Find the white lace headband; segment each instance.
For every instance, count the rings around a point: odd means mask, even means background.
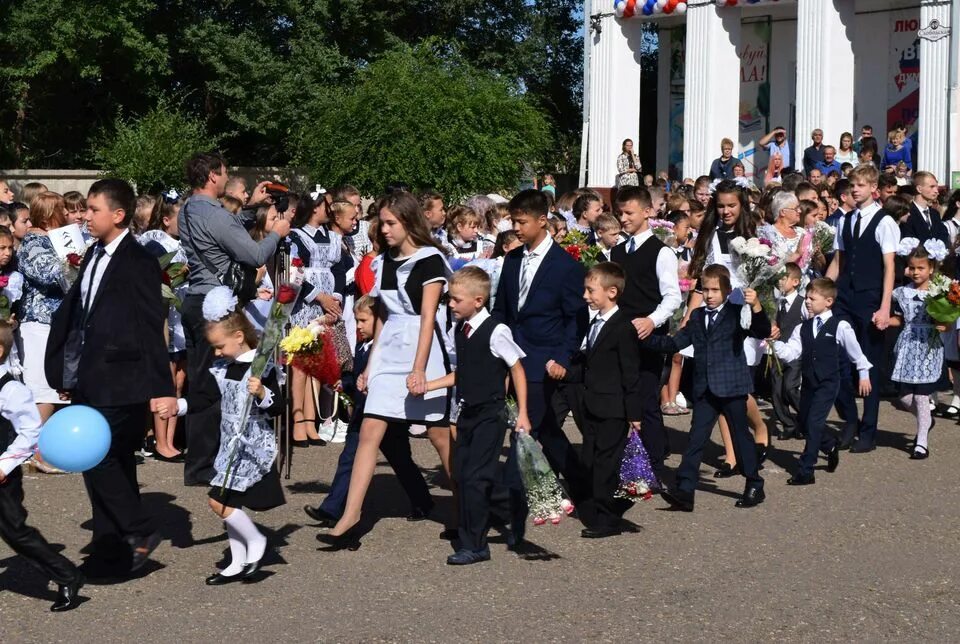
[[[204,319],[210,322],[217,322],[223,319],[235,311],[239,303],[238,299],[231,289],[225,286],[218,286],[209,291],[204,298],[202,309]]]

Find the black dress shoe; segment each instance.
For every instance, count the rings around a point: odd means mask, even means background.
[[[132,553],[132,559],[130,571],[135,572],[145,564],[148,560],[153,551],[157,548],[162,541],[162,538],[159,532],[154,533],[130,542]]]
[[[740,508],[751,508],[757,506],[765,500],[765,494],[762,488],[751,488],[746,490],[741,498],[735,503],[735,507]]]
[[[800,474],[795,475],[787,480],[787,485],[794,486],[803,486],[815,484],[815,475],[811,473],[806,475]]]
[[[459,534],[458,529],[454,528],[445,528],[440,534],[439,538],[442,540],[453,541],[459,538]]]
[[[358,550],[361,544],[359,538],[360,530],[359,523],[353,526],[341,535],[334,535],[322,533],[316,535],[316,539],[322,543],[332,546],[331,550],[344,550],[354,551]]]
[[[793,429],[789,431],[782,431],[778,437],[780,441],[787,440],[791,440],[796,438],[796,433]]]
[[[830,473],[835,472],[838,466],[839,462],[839,445],[835,445],[834,448],[827,453],[827,462],[826,471]]]
[[[767,458],[770,447],[771,446],[758,443],[757,442],[756,447],[757,461],[758,465],[762,465]]]
[[[875,445],[865,444],[858,442],[851,447],[850,450],[851,453],[865,453],[874,451],[876,449]]]
[[[429,516],[433,509],[433,505],[427,508],[420,508],[414,507],[405,519],[409,522],[418,522],[426,520]]]
[[[732,466],[728,463],[724,462],[714,473],[714,478],[729,478],[737,475],[738,471],[736,465]]]
[[[259,574],[261,571],[261,564],[263,560],[263,556],[261,559],[255,562],[247,563],[240,574],[243,583],[247,584],[254,583],[262,580],[264,578]]]
[[[581,531],[581,537],[583,538],[594,539],[605,538],[622,534],[622,528],[617,527],[606,526],[608,527],[586,528]]]
[[[209,586],[219,586],[242,581],[243,576],[243,572],[233,575],[225,576],[218,572],[215,574],[210,576],[205,579],[205,584]]]
[[[482,550],[476,551],[462,549],[449,556],[445,562],[449,565],[468,565],[488,561],[490,560],[490,553],[489,548],[483,548]]]
[[[307,443],[311,446],[326,446],[328,441],[319,438],[313,439],[315,438],[308,438]]]
[[[303,440],[291,439],[292,446],[300,448],[306,448],[310,446],[310,442],[305,439]]]
[[[692,493],[683,492],[679,490],[672,490],[665,487],[660,493],[662,498],[670,504],[673,508],[688,512],[694,511],[694,497]]]
[[[321,508],[308,505],[303,506],[304,512],[315,522],[324,528],[333,528],[339,520],[339,517],[335,517]]]
[[[922,447],[916,447],[909,457],[912,460],[922,460],[928,458],[929,454],[929,450]]]
[[[77,577],[72,583],[64,585],[58,585],[57,598],[50,608],[51,612],[63,612],[71,610],[77,607],[80,603],[78,593],[84,582],[83,576],[78,573]]]
[[[153,459],[157,461],[169,463],[183,463],[185,459],[183,452],[178,452],[176,455],[169,457],[163,455],[158,452],[154,452]]]

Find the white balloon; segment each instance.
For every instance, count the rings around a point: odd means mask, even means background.
[[[657,0],[656,7],[657,5],[658,9],[662,11],[665,7],[668,1],[669,0]]]
[[[676,7],[674,12],[681,15],[685,13],[687,9],[687,6],[685,2],[679,2]]]
[[[652,10],[654,14],[657,14],[662,13],[663,9],[661,5],[660,6],[659,1],[657,3],[653,5]]]
[[[620,3],[616,4],[614,9],[615,13],[618,18],[622,18],[623,17],[626,4],[624,1]]]

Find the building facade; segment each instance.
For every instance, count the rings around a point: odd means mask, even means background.
[[[843,132],[851,132],[856,140],[863,125],[871,125],[882,151],[888,130],[898,123],[906,126],[913,145],[913,168],[932,171],[944,185],[960,183],[960,107],[957,102],[958,44],[952,25],[960,0],[671,0],[657,4],[655,0],[634,0],[623,18],[627,0],[588,0],[585,13],[585,144],[581,167],[582,184],[604,189],[614,185],[621,142],[626,138],[637,139],[640,131],[654,121],[640,113],[640,56],[644,42],[644,22],[655,25],[659,38],[656,131],[656,170],[670,169],[673,176],[694,177],[708,173],[711,161],[719,155],[721,138],[732,139],[749,175],[765,173],[769,156],[756,142],[777,125],[788,129],[795,168],[814,128],[823,129],[824,143],[837,145]]]

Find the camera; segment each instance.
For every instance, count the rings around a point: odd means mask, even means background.
[[[278,213],[282,215],[289,208],[289,189],[284,185],[275,183],[271,183],[266,186],[267,192]]]

